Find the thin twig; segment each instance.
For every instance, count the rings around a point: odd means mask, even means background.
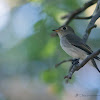
[[[71,79],[73,74],[76,70],[76,66],[80,63],[78,61],[76,64],[72,64],[71,68],[67,76],[64,77],[64,79],[66,79],[67,84],[70,78]]]
[[[74,19],[91,19],[92,17],[93,16],[83,17],[79,16],[75,16]],[[66,15],[66,18],[69,18],[70,16],[71,15]],[[63,19],[63,18],[62,17],[62,19]]]
[[[77,16],[73,19],[83,19],[81,20],[86,19],[91,19],[92,17],[93,16],[83,17]]]
[[[85,35],[83,37],[84,42],[86,42],[90,34],[92,27],[97,26],[95,24],[96,20],[100,17],[100,9],[99,9],[97,14],[94,16],[92,18],[89,24],[88,23],[88,27],[87,27]]]
[[[81,18],[83,17],[78,17],[78,15],[84,11],[89,7],[96,3],[98,1],[96,0],[92,0],[88,2],[84,4],[85,5],[81,8],[79,8],[72,12],[67,15],[64,16],[60,19],[66,19],[67,17],[67,20],[65,24],[67,25],[74,19],[90,19],[91,17],[92,16],[88,17],[85,17]],[[52,33],[51,36],[54,37],[58,36],[57,33]]]
[[[92,24],[90,28],[90,24],[88,28],[87,26],[86,32],[83,37],[83,41],[86,42],[87,41],[92,29],[97,27],[98,26],[94,24],[92,27]]]
[[[72,62],[73,60],[74,59],[70,59],[68,60],[64,60],[54,66],[57,67],[62,64],[66,62]]]
[[[92,28],[93,29],[96,25],[95,24],[96,20],[100,17],[100,0],[98,0],[97,5],[93,13],[93,18],[92,16],[91,20],[88,25],[86,29],[86,32],[84,36],[83,37],[83,41],[86,42],[90,34]]]
[[[85,3],[83,7],[76,10],[72,12],[68,15],[63,16],[62,19],[68,18],[67,19],[67,20],[65,24],[66,25],[68,25],[75,17],[76,16],[84,11],[89,7],[96,3],[98,1],[96,0],[92,0],[90,1],[86,3]],[[68,16],[70,17],[67,17]]]

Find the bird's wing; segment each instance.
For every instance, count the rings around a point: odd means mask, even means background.
[[[67,34],[66,37],[69,42],[74,46],[80,49],[85,51],[88,55],[93,53],[92,49],[86,44],[85,44],[81,38],[74,34],[69,35],[71,34]],[[100,61],[100,59],[97,55],[96,57],[93,57],[96,59]]]
[[[80,49],[85,51],[87,54],[91,54],[93,52],[89,46],[85,44],[81,38],[74,34],[69,35],[71,34],[67,34],[66,37],[69,42],[74,46]]]

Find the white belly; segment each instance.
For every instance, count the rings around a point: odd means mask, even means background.
[[[69,55],[74,58],[78,58],[82,59],[86,58],[87,55],[86,52],[85,52],[82,50],[72,45],[67,41],[65,42],[63,38],[63,41],[60,41],[60,44],[63,50]]]

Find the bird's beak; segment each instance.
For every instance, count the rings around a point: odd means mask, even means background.
[[[51,31],[59,32],[61,30],[58,29],[56,29],[54,30]]]

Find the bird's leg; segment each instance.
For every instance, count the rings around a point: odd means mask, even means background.
[[[79,63],[79,60],[80,58],[75,59],[77,58],[73,59],[72,64],[73,65],[75,65]]]
[[[76,58],[72,60],[72,65],[75,65],[79,64],[79,59],[81,58],[77,58],[76,60]],[[73,67],[74,66],[71,66],[69,70],[69,73]]]

